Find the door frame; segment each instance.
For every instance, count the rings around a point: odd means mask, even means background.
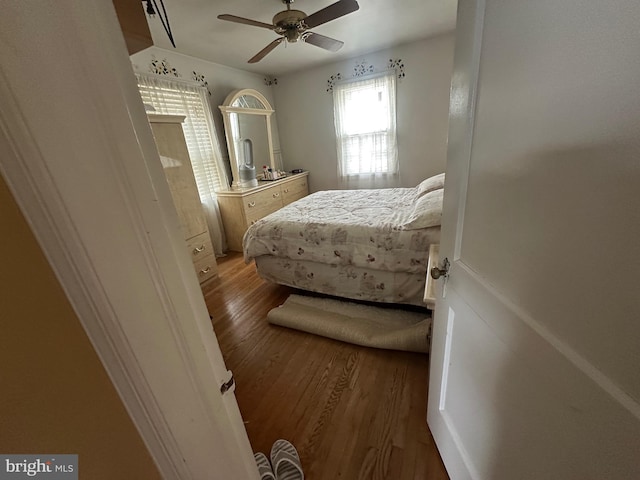
[[[6,154],[0,161],[0,171],[23,213],[164,479],[211,479],[211,471],[225,478],[259,479],[246,431],[232,390],[222,396],[219,386],[229,378],[180,228],[112,3],[98,0],[64,0],[48,6],[15,2],[1,21],[0,68],[0,145]]]

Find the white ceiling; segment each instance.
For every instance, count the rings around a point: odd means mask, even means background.
[[[176,46],[177,52],[240,69],[268,75],[278,75],[313,66],[353,57],[432,36],[452,30],[455,25],[457,0],[358,0],[360,7],[358,11],[314,28],[314,32],[343,41],[345,45],[335,54],[311,45],[301,43],[281,44],[257,64],[250,64],[246,61],[279,36],[275,32],[266,29],[218,20],[217,14],[230,14],[271,24],[273,16],[287,7],[279,0],[164,0]],[[148,19],[154,43],[158,47],[173,50],[158,16]],[[292,7],[309,15],[335,2],[337,0],[296,0]]]

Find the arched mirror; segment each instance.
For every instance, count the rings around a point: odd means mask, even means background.
[[[266,98],[256,90],[250,89],[242,89],[230,93],[225,100],[224,104],[219,107],[223,114],[225,133],[233,176],[232,188],[237,189],[254,187],[258,185],[256,172],[262,172],[263,164],[275,169],[271,127],[271,116],[274,112]]]

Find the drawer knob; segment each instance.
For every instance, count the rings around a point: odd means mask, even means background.
[[[209,266],[205,267],[207,268],[201,269],[199,273],[204,275],[205,274],[209,273],[211,271],[211,267]]]
[[[303,188],[305,185],[306,187],[306,182],[302,183]]]
[[[255,207],[255,203],[256,205],[255,201],[251,201],[253,202],[249,202],[248,205],[249,208]]]
[[[193,250],[193,254],[196,255],[200,253],[205,250],[206,246],[203,244],[199,247],[195,247]]]
[[[281,193],[277,192],[273,194],[273,198],[277,198],[280,194]]]
[[[286,189],[285,188],[284,193],[288,193],[289,191],[290,190]]]

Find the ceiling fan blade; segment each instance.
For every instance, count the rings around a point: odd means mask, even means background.
[[[324,49],[334,52],[338,51],[344,44],[344,42],[325,36],[313,32],[309,32],[303,36],[305,42]]]
[[[269,53],[278,46],[281,42],[285,40],[284,37],[280,37],[269,44],[248,61],[248,63],[256,63],[266,56]]]
[[[356,0],[341,0],[306,17],[303,21],[306,26],[310,29],[358,10],[359,6]]]
[[[229,21],[236,23],[244,24],[273,30],[275,27],[271,24],[270,24],[232,15],[225,14],[217,15],[217,19]]]

